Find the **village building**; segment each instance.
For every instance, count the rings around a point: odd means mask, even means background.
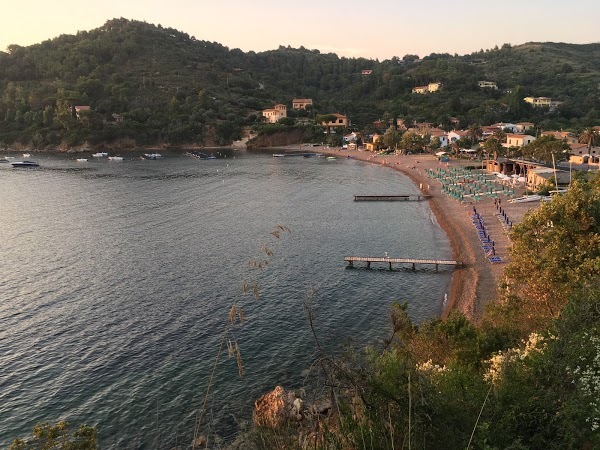
[[[570,132],[556,131],[546,131],[541,133],[541,136],[551,136],[558,140],[562,140],[566,141],[567,144],[575,144],[579,143],[577,138],[574,134]]]
[[[551,106],[551,99],[547,97],[526,97],[525,96],[524,101],[534,106],[535,107],[546,107],[550,108]]]
[[[347,116],[341,114],[335,113],[334,112],[333,116],[335,116],[333,120],[331,120],[328,122],[323,121],[322,126],[329,128],[344,128],[349,126],[349,121],[347,117]]]
[[[517,131],[517,125],[512,123],[507,123],[502,122],[498,123],[495,123],[490,126],[495,126],[500,127],[503,131],[512,133],[516,133]]]
[[[362,70],[361,71],[361,75],[370,75],[372,74],[372,70],[370,69],[364,69]]]
[[[482,126],[481,129],[483,138],[486,138],[491,136],[498,132],[503,131],[502,128],[501,128],[497,126],[491,125],[489,126]]]
[[[124,121],[124,117],[123,116],[119,114],[113,113],[112,115],[111,113],[112,123],[121,123]]]
[[[400,118],[399,117],[396,121],[396,126],[397,130],[402,131],[406,131],[408,128],[405,123],[404,119]]]
[[[538,167],[536,168],[530,168],[526,173],[526,185],[529,189],[536,190],[543,185],[548,184],[552,179],[557,188],[561,186],[567,186],[569,183],[571,178],[569,172],[562,171],[547,167]]]
[[[481,88],[487,88],[495,90],[499,89],[498,88],[496,82],[488,81],[478,81],[478,86]]]
[[[383,137],[384,136],[378,134],[374,134],[368,138],[364,143],[365,150],[370,151],[375,151],[378,145],[378,143]]]
[[[301,98],[303,99],[293,99],[292,102],[292,107],[294,110],[298,110],[302,109],[304,110],[308,107],[312,108],[313,104],[313,103],[312,99],[307,99]]]
[[[440,82],[434,82],[424,86],[418,86],[412,89],[412,93],[423,94],[430,93],[438,91],[442,87],[442,83]]]
[[[431,129],[429,133],[430,136],[432,141],[435,138],[439,139],[440,144],[440,148],[443,148],[448,147],[449,143],[448,138],[448,134],[443,130],[439,129],[435,128],[437,129]]]
[[[459,140],[463,138],[467,138],[467,134],[468,135],[467,131],[459,130],[452,130],[454,131],[450,131],[447,135],[449,144],[452,144]]]
[[[281,104],[277,104],[271,109],[266,109],[262,111],[263,119],[269,123],[275,123],[279,120],[283,118],[287,117],[287,109],[286,105]]]
[[[503,147],[521,147],[533,142],[536,138],[532,136],[525,134],[516,134],[510,133],[506,135],[506,143],[502,143]]]
[[[524,133],[530,130],[534,129],[535,125],[534,123],[528,122],[520,122],[516,124],[515,128],[515,132],[518,133]]]

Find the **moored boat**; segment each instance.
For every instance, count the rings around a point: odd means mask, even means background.
[[[31,157],[31,154],[29,153],[23,153],[23,158],[27,158]]]
[[[33,161],[29,161],[25,160],[27,161],[19,161],[11,162],[12,167],[15,168],[32,168],[39,167],[38,163]]]
[[[86,162],[89,160],[86,158],[77,158],[76,161],[79,162]]]
[[[108,159],[110,161],[123,161],[124,159],[123,157],[117,156],[109,156]]]
[[[108,155],[108,153],[104,152],[99,152],[92,154],[92,156],[98,158],[107,157]]]
[[[141,157],[144,159],[152,160],[156,160],[163,157],[162,156],[162,155],[158,153],[146,153]]]

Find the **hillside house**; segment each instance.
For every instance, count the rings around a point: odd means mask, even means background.
[[[525,102],[529,103],[535,107],[546,107],[550,108],[552,102],[550,98],[546,97],[525,97],[524,100]]]
[[[124,121],[124,117],[121,115],[116,113],[112,113],[111,115],[112,123],[121,123]]]
[[[435,128],[437,129],[431,129],[429,133],[430,136],[432,141],[434,138],[438,138],[440,142],[440,148],[443,148],[448,147],[449,142],[448,139],[448,134],[443,130],[439,129]]]
[[[82,112],[91,111],[91,107],[87,105],[77,105],[72,107],[75,113],[76,118],[79,120],[81,119],[81,114]]]
[[[349,122],[347,116],[341,114],[335,113],[333,114],[336,117],[332,120],[328,122],[322,121],[321,125],[328,128],[344,128],[349,126]]]
[[[424,86],[418,86],[412,89],[412,93],[423,94],[431,93],[437,91],[442,87],[442,83],[440,82],[434,82]]]
[[[372,70],[370,69],[364,69],[362,70],[361,71],[361,75],[365,76],[366,75],[370,75],[372,74]]]
[[[496,82],[488,81],[478,81],[478,86],[481,88],[486,88],[496,90],[498,89]]]
[[[491,136],[503,130],[500,127],[491,125],[489,126],[483,126],[481,127],[483,139]]]
[[[570,132],[558,131],[547,131],[541,133],[541,136],[551,136],[558,140],[563,140],[567,142],[567,144],[575,144],[579,143],[577,138],[574,134]]]
[[[286,105],[281,104],[277,104],[271,109],[266,109],[261,112],[265,121],[269,123],[275,123],[282,118],[287,117],[287,109]]]
[[[312,108],[313,104],[313,103],[312,99],[293,99],[292,102],[292,107],[294,110],[298,110],[302,109],[304,110],[308,107]]]
[[[536,139],[534,136],[523,134],[518,134],[508,133],[506,136],[506,143],[501,144],[504,147],[521,147],[528,144],[532,142]]]

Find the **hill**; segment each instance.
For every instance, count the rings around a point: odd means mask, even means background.
[[[140,144],[182,144],[222,145],[239,138],[241,127],[260,124],[261,110],[279,102],[290,105],[293,97],[313,98],[315,107],[311,115],[338,112],[348,115],[355,127],[369,131],[374,120],[402,117],[407,120],[430,121],[450,128],[453,116],[463,125],[513,120],[531,120],[546,128],[576,128],[597,123],[600,106],[598,91],[600,80],[600,44],[577,45],[554,43],[531,43],[482,51],[467,55],[432,54],[420,60],[412,55],[380,62],[363,58],[343,58],[313,50],[286,47],[259,53],[230,49],[214,42],[202,41],[174,29],[126,19],[112,19],[100,28],[63,36],[27,47],[9,46],[6,52],[0,52],[0,144],[11,145],[17,142],[34,147],[72,146],[87,142],[94,145],[125,138],[134,139]],[[521,101],[525,95],[544,96],[563,102],[556,111],[536,110]],[[411,94],[413,86],[441,80],[444,89],[431,95]],[[494,80],[501,89],[495,90],[478,88],[478,80]],[[73,105],[90,106],[90,110],[75,115]],[[363,69],[371,69],[369,76],[360,74]]]

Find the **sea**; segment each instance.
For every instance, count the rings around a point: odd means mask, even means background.
[[[34,154],[38,169],[0,169],[0,448],[5,448],[17,437],[28,437],[36,423],[68,421],[74,429],[83,423],[97,428],[99,448],[130,449],[189,447],[214,367],[214,377],[205,407],[202,433],[224,446],[250,425],[254,400],[279,384],[287,389],[302,389],[309,378],[316,347],[306,311],[314,315],[314,330],[325,351],[334,355],[349,349],[379,348],[390,331],[389,311],[394,302],[407,303],[409,316],[417,323],[440,315],[453,270],[447,269],[397,267],[347,268],[345,255],[451,259],[450,243],[425,202],[353,202],[353,195],[416,194],[420,192],[408,178],[388,168],[343,157],[272,157],[273,150],[255,151],[220,149],[211,152],[218,158],[207,161],[176,153],[164,153],[161,160],[142,160],[136,152],[125,154],[122,163],[89,157],[89,162],[77,162],[74,155]],[[237,343],[244,371],[240,378],[238,360],[227,351]],[[241,311],[234,325],[228,326],[232,305]]]

